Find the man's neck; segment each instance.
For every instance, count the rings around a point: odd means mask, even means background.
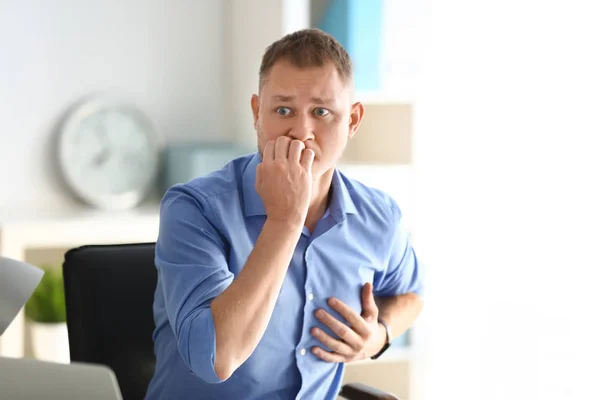
[[[305,224],[311,233],[313,231],[318,221],[322,218],[326,211],[328,206],[330,195],[331,186],[334,170],[333,168],[326,172],[318,179],[314,181],[312,191],[312,197]]]

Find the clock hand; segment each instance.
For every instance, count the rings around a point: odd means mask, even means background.
[[[105,148],[103,150],[94,157],[93,162],[96,167],[98,167],[105,163],[108,159],[109,158],[111,153],[109,149]]]
[[[110,147],[111,143],[109,139],[106,127],[105,122],[104,120],[101,120],[99,125],[101,129],[101,141],[104,143],[105,147]]]
[[[110,157],[111,153],[111,145],[104,120],[100,120],[97,126],[100,130],[97,130],[99,138],[102,143],[102,150],[95,156],[93,160],[93,164],[98,167],[105,163]]]

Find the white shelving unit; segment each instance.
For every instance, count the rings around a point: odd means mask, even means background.
[[[123,212],[103,212],[77,207],[54,210],[20,210],[2,213],[3,217],[0,221],[0,252],[3,256],[27,262],[26,255],[28,251],[42,249],[67,249],[89,244],[106,244],[148,242],[156,241],[159,223],[158,206]],[[0,357],[23,357],[25,353],[25,318],[22,310],[0,339]]]

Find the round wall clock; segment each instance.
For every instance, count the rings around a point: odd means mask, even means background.
[[[103,209],[127,209],[138,205],[147,195],[154,185],[158,174],[163,142],[147,117],[135,107],[117,99],[101,97],[83,102],[68,115],[59,133],[58,152],[58,162],[60,171],[66,183],[75,195],[90,205]]]

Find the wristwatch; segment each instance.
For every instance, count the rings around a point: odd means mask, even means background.
[[[392,333],[390,326],[384,321],[382,319],[378,319],[378,323],[379,323],[385,328],[386,332],[386,341],[384,345],[380,351],[370,358],[374,360],[378,358],[390,347],[393,336]]]

